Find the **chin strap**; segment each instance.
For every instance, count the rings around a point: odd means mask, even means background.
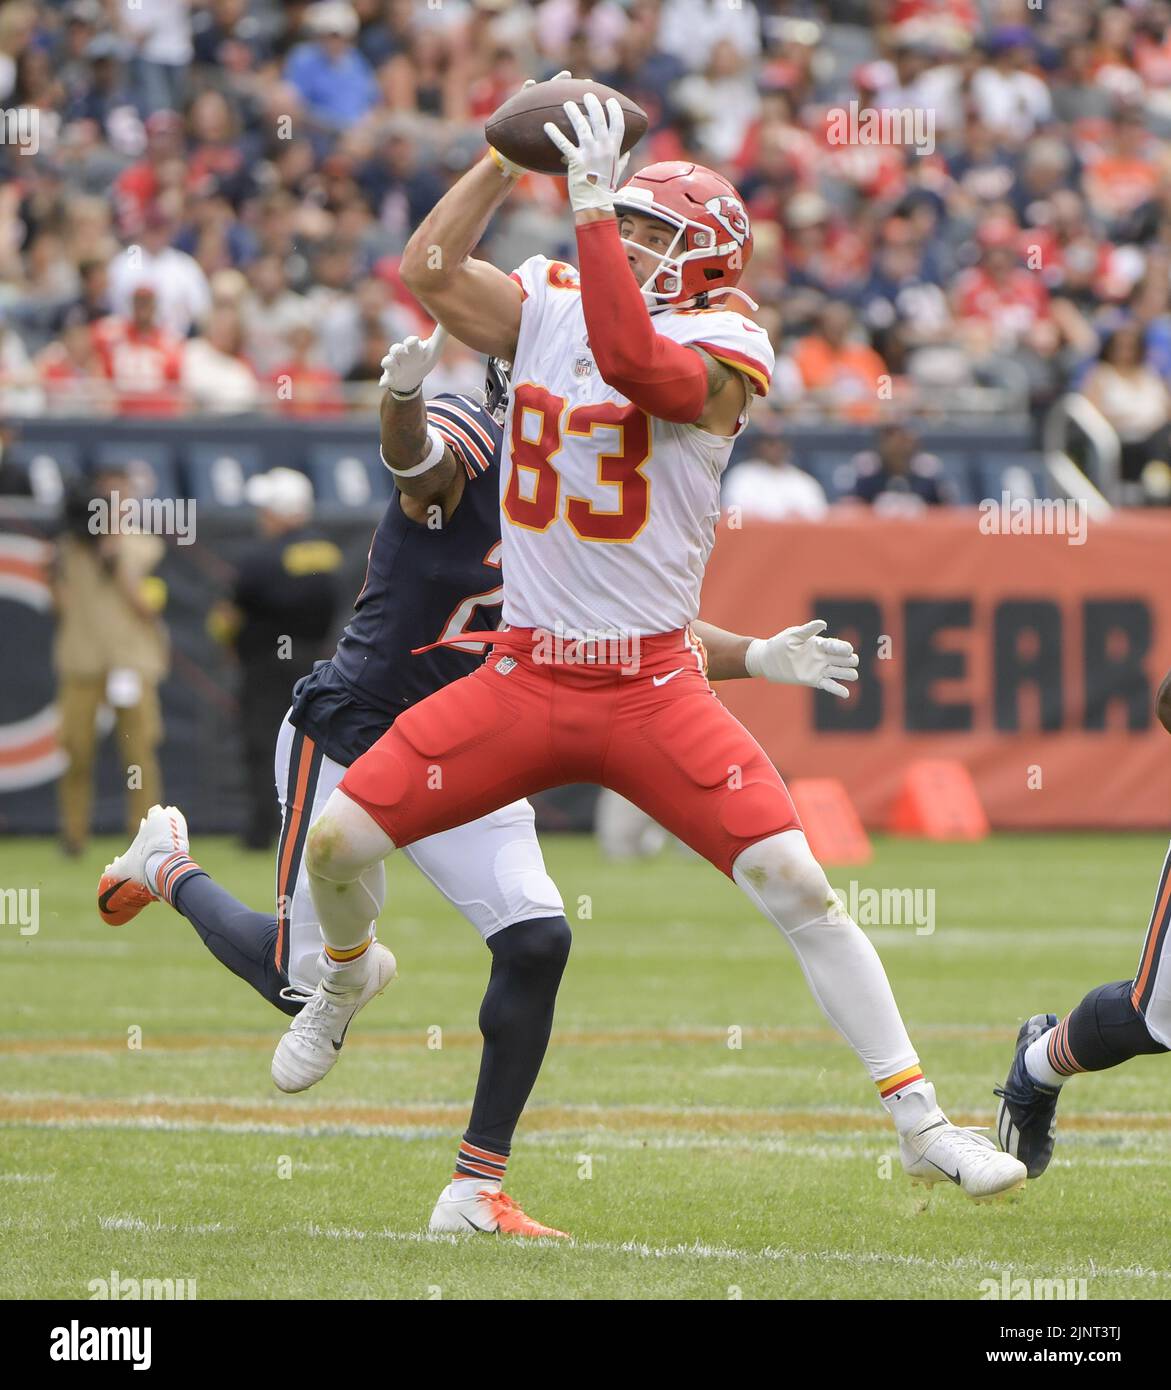
[[[749,295],[735,287],[724,286],[706,292],[709,299],[718,295],[733,295],[742,299],[754,311],[759,310],[759,305]]]

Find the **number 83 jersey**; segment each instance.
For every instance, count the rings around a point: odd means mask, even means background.
[[[524,293],[501,467],[502,556],[505,576],[504,621],[513,627],[549,629],[573,637],[599,633],[660,633],[682,628],[698,615],[700,589],[719,514],[720,483],[734,440],[700,428],[650,417],[602,379],[589,347],[577,271],[567,264],[536,255],[512,273]],[[654,314],[654,329],[682,344],[692,345],[744,373],[758,395],[767,393],[774,354],[765,331],[729,309],[665,310]]]

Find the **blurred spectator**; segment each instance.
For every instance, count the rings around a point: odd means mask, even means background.
[[[190,0],[149,0],[145,4],[127,5],[119,10],[122,27],[130,40],[135,54],[132,64],[133,79],[138,95],[140,110],[147,114],[160,109],[177,109],[182,105],[188,66],[193,54],[191,35]]]
[[[1141,111],[1125,107],[1117,114],[1100,154],[1088,161],[1085,173],[1085,192],[1090,208],[1110,228],[1119,230],[1121,221],[1155,195],[1159,181],[1159,171]]]
[[[748,80],[748,60],[731,39],[724,37],[716,42],[701,73],[695,73],[677,84],[672,93],[674,103],[688,114],[703,145],[720,165],[732,159],[742,148],[747,130],[755,118],[759,108],[759,97],[754,84]]]
[[[1142,326],[1134,321],[1123,324],[1107,336],[1101,348],[1100,358],[1083,383],[1082,392],[1098,409],[1117,432],[1121,445],[1121,471],[1124,482],[1139,482],[1149,464],[1158,463],[1165,469],[1171,457],[1171,440],[1167,434],[1171,404],[1167,385],[1146,359]]]
[[[109,387],[90,323],[83,309],[75,307],[57,339],[45,346],[36,359],[37,372],[44,391],[47,411],[52,414],[101,415],[113,409],[115,402]]]
[[[464,119],[467,108],[467,70],[447,36],[432,26],[415,30],[409,38],[405,50],[391,58],[380,72],[379,81],[388,107],[395,112],[411,111],[451,121]]]
[[[739,519],[784,520],[819,520],[825,516],[828,506],[824,490],[819,482],[792,463],[789,445],[783,436],[780,421],[769,415],[755,421],[751,450],[743,461],[736,463],[729,471],[723,492],[723,505],[726,513],[730,511]]]
[[[1046,84],[1030,67],[1034,60],[1034,39],[1031,30],[1024,26],[1006,26],[993,31],[986,44],[991,61],[979,68],[972,78],[971,93],[980,120],[999,136],[1014,145],[1021,143],[1050,118],[1051,98]]]
[[[1027,352],[1046,357],[1055,352],[1059,338],[1050,313],[1049,295],[1041,276],[1019,264],[1018,248],[1019,231],[1006,216],[989,219],[979,230],[980,263],[961,274],[955,285],[953,306],[964,346],[978,360]]]
[[[319,415],[339,414],[344,410],[344,398],[339,374],[323,364],[317,349],[317,333],[312,322],[299,322],[291,328],[288,337],[289,356],[277,366],[272,376],[278,407],[282,412],[293,417],[310,418]]]
[[[210,306],[210,291],[206,276],[194,258],[170,245],[176,229],[175,221],[160,207],[154,204],[146,213],[141,244],[129,247],[113,260],[109,269],[109,292],[114,314],[127,315],[131,300],[140,286],[149,285],[155,294],[159,324],[173,334],[184,338],[194,324],[202,320]]]
[[[319,0],[305,12],[305,28],[312,38],[294,49],[286,64],[285,77],[300,94],[308,114],[318,127],[325,131],[338,131],[347,128],[369,112],[378,102],[378,88],[371,65],[354,45],[359,26],[357,15],[352,6],[341,0]]]
[[[293,469],[277,468],[249,479],[245,497],[257,510],[258,541],[251,546],[237,574],[228,611],[242,673],[241,702],[245,781],[249,812],[243,840],[248,849],[269,849],[279,828],[279,810],[272,792],[273,734],[288,707],[294,682],[310,671],[315,660],[326,657],[325,643],[332,633],[341,595],[337,579],[343,556],[336,545],[312,527],[313,495],[309,478]]]
[[[38,379],[38,374],[20,336],[10,324],[7,314],[0,310],[0,415],[15,417],[37,415],[43,410],[44,398]]]
[[[876,449],[857,454],[850,462],[851,480],[846,494],[869,504],[878,512],[889,514],[914,514],[926,507],[955,503],[958,499],[956,490],[944,474],[942,464],[936,456],[920,450],[917,432],[903,421],[888,421],[879,428]]]
[[[535,30],[538,46],[547,63],[553,70],[570,65],[570,44],[578,34],[583,36],[594,64],[603,69],[613,66],[628,22],[624,6],[615,0],[543,0],[536,8]],[[576,77],[578,70],[572,69]]]
[[[175,110],[161,109],[152,113],[145,122],[146,149],[143,158],[126,167],[114,182],[112,191],[120,233],[134,239],[139,236],[145,224],[149,208],[167,187],[182,187],[186,177],[182,118]]]
[[[726,0],[666,0],[661,6],[659,47],[692,69],[704,66],[711,52],[722,39],[732,43],[743,58],[755,61],[761,49],[760,15],[755,4],[730,5]]]
[[[238,413],[255,409],[259,402],[260,390],[256,372],[241,352],[243,335],[240,316],[236,309],[226,306],[213,309],[209,315],[204,334],[184,344],[180,382],[189,404],[195,409],[214,414]]]
[[[141,284],[133,292],[130,315],[124,318],[113,314],[93,326],[94,339],[104,373],[116,394],[120,414],[162,416],[178,414],[182,404],[179,389],[182,355],[182,343],[158,323],[157,299],[153,285]]]
[[[295,326],[309,320],[309,309],[306,300],[288,287],[283,262],[277,255],[266,255],[259,258],[249,267],[248,276],[251,288],[241,307],[245,353],[258,374],[264,377],[271,376],[287,355],[289,335]]]
[[[162,788],[156,750],[164,735],[157,689],[169,666],[169,642],[160,614],[166,590],[153,574],[165,552],[160,537],[115,530],[110,525],[112,499],[127,499],[134,494],[127,474],[112,470],[79,485],[67,497],[64,532],[57,547],[54,598],[57,620],[54,653],[62,743],[69,762],[59,784],[61,846],[69,856],[82,853],[90,831],[99,710],[112,709],[122,782],[127,788],[126,825],[133,835],[150,806],[162,801]]]
[[[855,420],[874,418],[878,412],[881,386],[887,371],[881,356],[857,337],[853,312],[846,303],[830,301],[822,310],[818,318],[818,331],[800,340],[793,354],[794,361],[801,375],[807,395]]]
[[[422,162],[418,143],[404,127],[388,128],[384,139],[379,141],[372,157],[359,168],[356,178],[369,206],[379,221],[395,253],[400,253],[414,228],[446,191],[446,186],[438,171]]]
[[[34,4],[20,2],[9,3],[0,10],[0,102],[7,103],[16,91],[20,59],[32,43],[37,23],[37,13]]]

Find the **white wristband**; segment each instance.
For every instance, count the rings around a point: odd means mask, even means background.
[[[754,678],[763,674],[760,667],[760,659],[763,655],[767,644],[765,640],[760,638],[753,638],[745,652],[744,663],[747,676]]]
[[[427,436],[430,442],[428,453],[421,462],[408,469],[397,469],[390,465],[380,451],[382,462],[395,477],[409,478],[421,475],[438,465],[444,455],[447,445],[443,437],[429,424],[427,428]]]

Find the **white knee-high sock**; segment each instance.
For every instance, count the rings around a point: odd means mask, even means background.
[[[365,971],[363,958],[373,936],[374,924],[383,906],[383,876],[375,870],[394,848],[393,842],[369,815],[339,789],[334,791],[309,832],[306,847],[306,864],[310,893],[321,929],[326,980],[345,985]]]
[[[780,930],[797,957],[811,992],[825,1016],[860,1058],[877,1087],[883,1103],[900,1130],[912,1128],[935,1108],[933,1094],[927,1085],[882,964],[873,944],[845,912],[809,849],[803,833],[795,830],[770,837],[742,852],[733,866],[733,878],[749,898]]]

